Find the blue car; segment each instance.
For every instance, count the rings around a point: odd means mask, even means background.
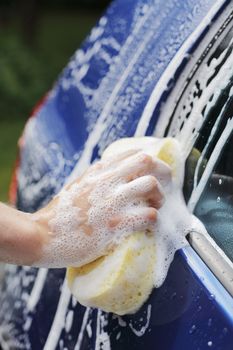
[[[75,167],[81,172],[112,142],[122,137],[152,135],[159,137],[172,136],[179,140],[187,157],[184,186],[184,194],[189,210],[203,222],[208,233],[191,232],[188,237],[189,245],[176,253],[165,282],[160,288],[154,290],[146,304],[135,314],[121,317],[98,310],[81,306],[71,295],[66,283],[64,269],[40,269],[7,265],[0,297],[0,342],[2,349],[89,350],[111,349],[116,350],[152,349],[165,350],[233,350],[233,132],[233,2],[224,0],[116,0],[109,7],[80,49],[76,51],[55,85],[36,109],[27,124],[21,140],[20,159],[16,173],[14,187],[15,203],[19,209],[32,212],[46,204],[61,188]]]

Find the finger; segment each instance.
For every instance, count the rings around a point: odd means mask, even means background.
[[[130,232],[143,231],[148,229],[152,229],[153,226],[157,220],[158,214],[157,210],[155,208],[149,207],[151,208],[139,208],[126,214],[119,215],[111,218],[108,223],[108,226],[110,230],[121,230],[125,232]]]
[[[154,158],[153,161],[153,170],[152,175],[154,175],[161,185],[163,187],[172,182],[172,173],[171,168],[169,165],[157,158]]]
[[[112,177],[114,169],[114,172],[117,165],[116,163],[122,162],[124,160],[139,152],[139,150],[128,150],[130,151],[123,152],[119,154],[99,160],[91,165],[87,170],[80,178],[81,180],[84,176],[89,179],[87,180],[93,180],[94,178],[95,182],[97,178],[103,178],[107,179]],[[71,186],[67,187],[68,188]]]
[[[103,162],[109,163],[117,163],[121,162],[126,159],[142,151],[139,149],[132,149],[130,150],[126,150],[128,151],[118,153],[107,157],[103,158]]]
[[[146,174],[146,172],[150,170],[153,162],[152,157],[144,153],[140,152],[130,157],[126,160],[121,163],[117,169],[116,173],[121,177],[125,178],[128,182],[133,180],[140,176],[142,176]]]
[[[89,177],[96,176],[100,176],[105,174],[106,170],[108,171],[106,172],[111,172],[113,168],[115,171],[116,164],[121,162],[130,157],[142,151],[138,149],[133,149],[135,150],[130,150],[114,155],[105,158],[97,161],[90,166],[80,177],[81,180],[83,177],[88,175]],[[67,186],[68,189],[73,183],[77,181],[78,180],[74,180],[72,183]]]
[[[89,175],[93,175],[97,176],[98,175],[100,179],[107,180],[115,176],[116,170],[116,168],[119,168],[119,164],[121,164],[126,160],[134,156],[140,152],[140,150],[131,150],[124,152],[111,157],[99,161],[94,165],[92,166],[93,168]]]
[[[124,202],[127,198],[127,201],[134,201],[138,199],[147,201],[150,206],[159,209],[162,205],[164,200],[164,196],[163,192],[162,187],[159,182],[154,176],[150,175],[145,175],[147,176],[140,177],[126,184],[119,186],[116,194],[116,198],[123,198]]]
[[[124,161],[119,167],[117,171],[118,175],[124,177],[127,182],[134,180],[138,177],[150,174],[155,176],[159,181],[163,185],[165,185],[171,181],[171,168],[167,164],[155,157],[152,157],[142,152],[140,152]]]

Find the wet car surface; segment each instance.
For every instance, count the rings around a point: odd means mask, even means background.
[[[26,267],[8,266],[1,294],[0,328],[0,342],[3,349],[140,349],[187,350],[209,349],[231,350],[233,333],[232,266],[233,237],[232,230],[232,197],[231,182],[233,167],[231,163],[232,135],[233,124],[232,119],[232,18],[233,4],[229,1],[149,1],[118,0],[113,3],[80,49],[76,52],[54,87],[28,121],[21,143],[20,165],[17,171],[17,195],[16,204],[20,209],[31,212],[43,206],[66,182],[73,170],[77,176],[112,142],[120,137],[137,135],[174,136],[182,143],[187,158],[184,192],[188,206],[204,223],[210,236],[221,250],[221,271],[216,272],[215,265],[208,260],[195,239],[195,233],[189,238],[191,245],[176,254],[165,282],[161,288],[154,290],[147,303],[134,315],[122,317],[80,306],[71,296],[64,278],[66,272],[62,269],[34,269]],[[216,261],[219,253],[210,240],[205,247],[206,251],[214,249]]]

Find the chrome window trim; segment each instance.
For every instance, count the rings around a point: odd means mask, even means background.
[[[188,240],[191,246],[206,264],[213,273],[226,289],[233,298],[233,264],[231,261],[221,249],[215,242],[207,232],[203,232],[201,233],[196,231],[192,231],[189,235]]]

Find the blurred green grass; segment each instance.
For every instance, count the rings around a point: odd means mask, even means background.
[[[15,120],[11,123],[7,121],[0,122],[1,127],[0,132],[0,167],[1,171],[0,172],[0,201],[7,201],[8,191],[16,157],[17,155],[17,151],[16,144],[19,137],[23,128],[24,122],[23,120]]]
[[[70,57],[79,46],[99,17],[101,13],[95,12],[76,11],[72,12],[46,12],[41,15],[38,27],[37,39],[33,49],[26,46],[20,35],[20,24],[17,18],[5,28],[1,28],[0,41],[0,93],[1,97],[0,102],[0,201],[7,201],[10,180],[17,152],[17,141],[23,129],[26,120],[35,104],[50,88],[67,63]]]

